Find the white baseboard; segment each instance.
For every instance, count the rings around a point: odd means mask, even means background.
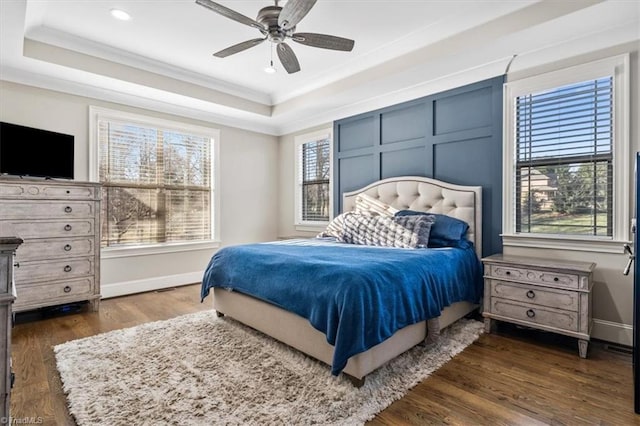
[[[187,273],[142,279],[116,283],[106,284],[101,285],[101,289],[102,299],[127,295],[137,293],[179,286],[201,282],[203,275],[201,271]]]
[[[591,337],[597,339],[622,345],[629,346],[633,346],[633,326],[626,324],[612,322],[598,319],[593,319],[593,327]]]

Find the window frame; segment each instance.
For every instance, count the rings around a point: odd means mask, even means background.
[[[99,120],[107,120],[124,122],[162,129],[166,129],[206,136],[210,138],[212,143],[211,152],[213,158],[211,162],[211,222],[212,234],[209,240],[171,242],[122,246],[118,247],[101,247],[101,258],[113,258],[148,255],[218,248],[220,244],[220,174],[219,160],[220,130],[213,128],[194,125],[182,122],[158,118],[146,115],[138,114],[93,106],[89,106],[89,181],[99,183]]]
[[[327,128],[316,131],[296,136],[294,139],[294,154],[295,158],[294,165],[294,176],[294,225],[296,230],[301,231],[315,232],[323,230],[329,223],[332,219],[333,215],[333,143],[333,128]],[[310,221],[302,219],[302,161],[301,150],[303,145],[310,142],[314,142],[323,139],[329,139],[329,220],[325,221]]]
[[[503,231],[501,235],[505,246],[511,246],[619,253],[621,244],[629,242],[630,220],[629,204],[630,184],[630,145],[629,138],[630,94],[629,55],[625,54],[538,75],[511,82],[504,83],[503,104],[504,125],[503,130]],[[516,233],[516,143],[515,139],[516,123],[516,97],[606,76],[613,76],[613,172],[612,205],[613,231],[612,236],[607,236]]]

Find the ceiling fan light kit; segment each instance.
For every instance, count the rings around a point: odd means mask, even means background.
[[[248,49],[268,40],[276,46],[277,55],[286,71],[290,74],[300,71],[300,65],[296,56],[291,47],[286,43],[287,39],[307,46],[342,51],[351,51],[354,46],[354,41],[349,39],[330,35],[313,33],[295,33],[296,26],[307,14],[315,4],[317,0],[289,0],[284,7],[278,6],[278,0],[275,0],[275,6],[268,6],[261,9],[258,13],[256,21],[220,4],[209,0],[196,0],[196,3],[221,15],[259,30],[264,37],[245,41],[216,52],[214,56],[224,58]],[[265,72],[276,72],[271,61],[270,71]]]
[[[115,18],[119,20],[126,21],[130,20],[131,18],[130,14],[123,10],[114,8],[110,10],[110,14]]]

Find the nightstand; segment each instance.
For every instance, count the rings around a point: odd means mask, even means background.
[[[586,358],[592,323],[591,292],[593,285],[593,273],[596,263],[567,261],[497,254],[482,259],[484,266],[484,303],[485,331],[490,333],[495,319],[578,338],[579,357]]]

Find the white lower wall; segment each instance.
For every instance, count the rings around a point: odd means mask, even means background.
[[[0,120],[75,135],[75,180],[87,180],[89,165],[89,106],[92,105],[220,129],[220,180],[217,187],[220,192],[220,237],[222,245],[271,240],[277,238],[278,192],[278,141],[276,137],[202,121],[127,106],[23,85],[0,81]],[[199,282],[206,266],[214,251],[209,249],[170,253],[101,259],[101,284],[103,296],[109,297],[179,285]]]

